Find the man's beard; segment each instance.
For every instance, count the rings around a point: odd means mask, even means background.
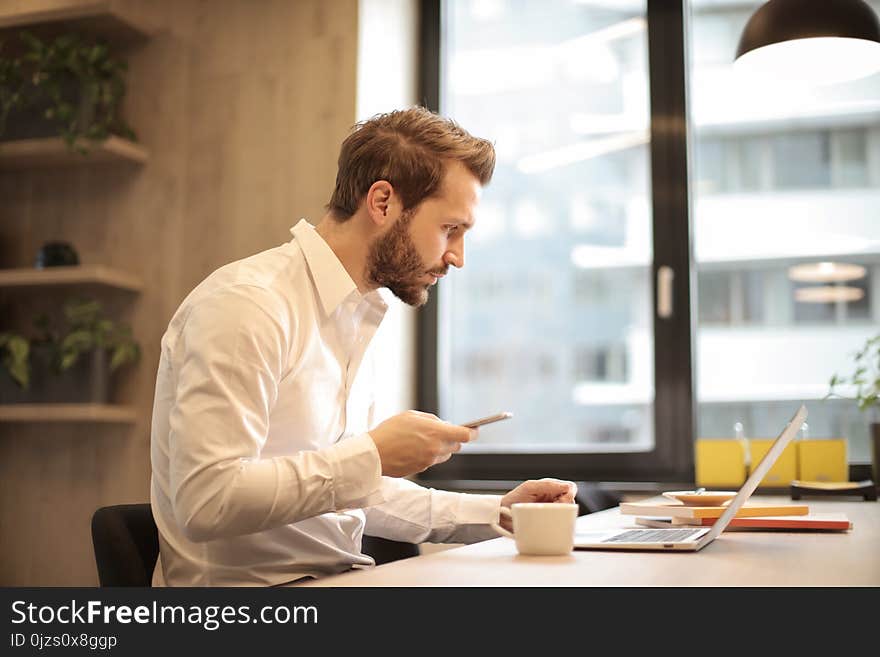
[[[409,233],[409,226],[412,218],[415,214],[415,208],[404,212],[394,225],[383,235],[376,238],[370,246],[367,262],[367,279],[378,287],[387,287],[398,299],[411,306],[421,306],[427,303],[428,297],[427,285],[420,280],[429,272],[418,253]],[[442,269],[438,274],[446,273]]]

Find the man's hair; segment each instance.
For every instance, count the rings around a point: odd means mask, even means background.
[[[410,210],[439,191],[446,166],[450,161],[459,161],[485,186],[491,179],[495,164],[495,150],[491,142],[471,135],[452,120],[437,115],[421,106],[377,115],[357,124],[341,145],[335,188],[327,208],[337,220],[344,221],[354,214],[374,182],[381,180],[388,181],[402,200],[404,210]]]

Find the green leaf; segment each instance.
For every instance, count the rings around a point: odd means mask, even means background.
[[[44,47],[43,42],[28,31],[21,31],[19,36],[21,41],[35,51],[41,51]]]
[[[880,345],[880,333],[868,338],[860,349],[853,354],[854,371],[850,377],[842,377],[836,374],[831,377],[829,395],[833,395],[835,386],[848,383],[856,387],[855,398],[843,397],[857,402],[858,408],[862,411],[875,407],[880,407],[880,364],[880,350],[874,351],[875,346]]]
[[[29,388],[30,378],[30,372],[27,363],[20,363],[16,362],[7,365],[11,377],[21,388],[26,390]]]
[[[79,39],[77,35],[73,34],[66,34],[58,37],[52,46],[59,51],[69,51],[78,43]]]
[[[131,345],[119,345],[113,350],[111,360],[109,366],[110,371],[114,371],[121,366],[134,361],[134,352]]]
[[[64,308],[65,317],[70,324],[75,325],[90,325],[94,323],[99,315],[102,308],[100,302],[93,300],[76,299],[68,302]]]
[[[104,318],[97,321],[95,325],[94,329],[97,333],[105,335],[109,335],[113,332],[115,327],[115,323],[108,319]]]
[[[61,341],[61,349],[65,352],[74,352],[79,353],[85,351],[90,350],[96,346],[96,336],[88,330],[80,329],[70,333]]]
[[[75,365],[81,353],[78,352],[63,353],[60,361],[59,366],[60,371],[65,371],[69,369]]]
[[[860,399],[858,405],[859,409],[863,411],[878,403],[878,395],[875,393],[866,396]]]
[[[28,356],[30,347],[28,341],[23,337],[19,335],[12,335],[7,342],[6,347],[7,351],[11,354],[13,360],[19,361],[26,360]]]
[[[29,362],[30,344],[25,338],[17,334],[11,333],[4,333],[2,345],[4,349],[2,362],[15,382],[23,388],[27,389],[29,386]]]

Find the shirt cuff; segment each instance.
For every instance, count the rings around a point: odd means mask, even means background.
[[[335,509],[359,508],[384,503],[386,499],[381,489],[381,462],[375,444],[369,434],[365,433],[357,436],[341,440],[329,449],[333,480],[334,504]]]
[[[460,525],[499,523],[500,509],[502,496],[498,495],[470,494],[450,493],[457,496],[454,513],[454,523]]]

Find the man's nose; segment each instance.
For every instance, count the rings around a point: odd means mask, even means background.
[[[446,254],[444,258],[445,265],[446,264],[460,269],[464,267],[465,262],[464,257],[464,251],[463,247],[455,249],[450,249]]]

